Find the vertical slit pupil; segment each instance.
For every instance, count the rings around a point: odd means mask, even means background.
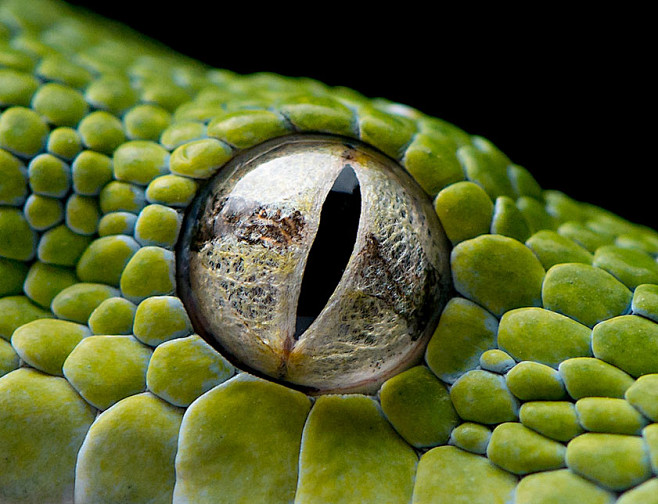
[[[296,327],[294,338],[298,339],[301,335],[313,322],[321,312],[340,281],[352,253],[359,226],[361,207],[361,196],[358,178],[351,165],[346,164],[336,179],[322,206],[318,230],[310,250],[305,269],[297,308]]]

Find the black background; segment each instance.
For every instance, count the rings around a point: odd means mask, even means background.
[[[470,3],[463,6],[462,12],[447,12],[443,3],[422,9],[411,3],[399,3],[366,11],[351,5],[307,3],[295,8],[277,4],[264,7],[254,3],[180,2],[174,4],[120,1],[95,3],[78,0],[71,3],[88,4],[93,11],[120,21],[182,53],[209,64],[241,73],[270,71],[286,75],[311,77],[326,83],[351,87],[370,97],[380,96],[409,105],[451,122],[470,133],[489,138],[515,162],[529,169],[545,189],[558,189],[575,198],[605,207],[632,221],[658,228],[656,207],[655,122],[655,42],[648,12],[601,9],[575,12],[573,7],[534,5],[535,11],[484,11]]]

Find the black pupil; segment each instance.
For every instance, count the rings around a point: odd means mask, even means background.
[[[359,226],[361,206],[361,197],[358,179],[351,165],[346,164],[336,179],[322,206],[317,234],[310,250],[305,269],[297,309],[296,328],[294,338],[297,339],[313,322],[321,312],[340,281],[352,253]]]

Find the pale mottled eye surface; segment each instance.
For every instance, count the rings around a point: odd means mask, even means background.
[[[415,182],[392,160],[352,140],[309,135],[288,137],[268,142],[235,158],[200,191],[185,220],[185,232],[178,249],[179,292],[199,333],[243,367],[312,392],[349,391],[376,391],[384,380],[419,361],[449,292],[449,254],[446,237],[429,200]]]

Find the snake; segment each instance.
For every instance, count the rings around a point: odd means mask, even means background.
[[[264,72],[243,75],[197,62],[114,22],[56,0],[0,1],[0,504],[412,503],[417,504],[653,504],[658,496],[658,232],[555,190],[544,190],[533,176],[485,138],[406,105],[310,79]]]

